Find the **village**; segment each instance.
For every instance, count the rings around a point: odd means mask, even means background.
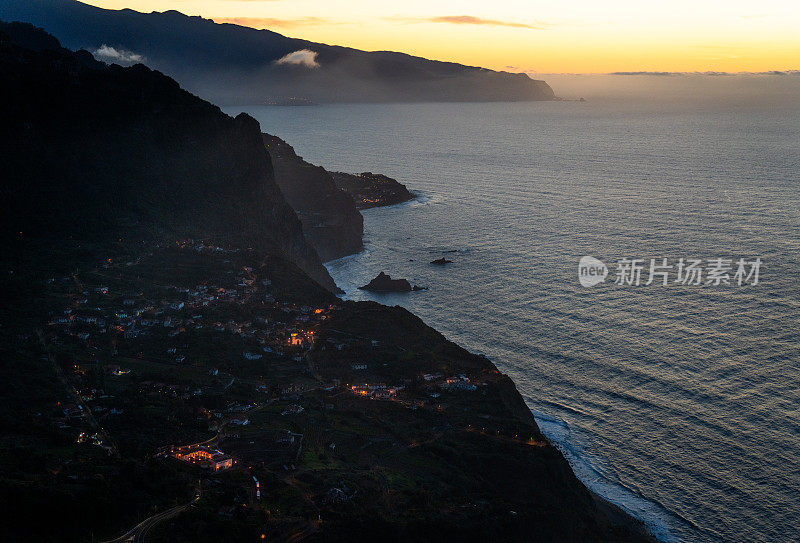
[[[72,393],[71,399],[58,406],[57,428],[77,446],[94,448],[112,458],[139,458],[143,462],[154,460],[197,481],[205,488],[204,503],[214,503],[221,518],[230,518],[231,511],[246,507],[247,514],[274,520],[276,511],[294,511],[312,517],[319,508],[341,508],[373,485],[373,474],[353,475],[353,466],[377,461],[391,466],[401,451],[444,439],[452,432],[478,433],[514,443],[543,446],[537,433],[501,422],[490,399],[501,377],[495,368],[479,360],[465,365],[459,353],[439,353],[440,361],[432,364],[425,337],[398,343],[395,335],[342,301],[311,285],[288,282],[280,261],[264,260],[250,252],[187,239],[129,258],[108,258],[89,272],[48,280],[48,292],[56,303],[38,337]],[[401,462],[391,469],[408,470]],[[406,420],[416,421],[413,431]]]

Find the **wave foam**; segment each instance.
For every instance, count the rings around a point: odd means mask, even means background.
[[[592,491],[621,508],[645,524],[653,536],[663,543],[677,543],[682,540],[670,531],[670,527],[676,520],[675,515],[666,509],[662,504],[646,498],[617,480],[610,473],[608,463],[601,458],[586,451],[587,442],[577,432],[573,432],[568,423],[560,418],[531,409],[539,428],[552,444],[560,450],[567,460],[578,478]]]

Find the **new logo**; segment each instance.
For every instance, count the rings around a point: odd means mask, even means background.
[[[607,266],[600,260],[590,256],[585,256],[580,259],[578,269],[578,275],[580,284],[585,287],[590,287],[605,281],[609,272]]]

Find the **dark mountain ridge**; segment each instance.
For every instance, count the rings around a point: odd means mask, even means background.
[[[3,124],[1,129],[3,174],[0,190],[6,207],[0,222],[3,245],[39,240],[111,239],[124,236],[210,239],[244,247],[255,247],[287,258],[328,289],[336,288],[311,245],[304,238],[299,220],[285,201],[275,181],[270,158],[262,142],[259,123],[244,113],[232,119],[210,104],[181,89],[175,81],[140,64],[127,68],[99,63],[86,51],[73,53],[30,25],[15,23],[0,26],[0,70]],[[35,46],[36,50],[18,46],[17,42]]]
[[[544,81],[534,80],[526,75],[501,72],[449,62],[434,61],[401,53],[381,51],[370,52],[290,38],[268,30],[260,30],[229,24],[217,24],[210,20],[187,16],[176,11],[141,13],[129,9],[117,10],[102,9],[71,0],[0,0],[0,19],[25,21],[43,27],[71,49],[85,48],[93,51],[105,45],[141,56],[148,65],[177,79],[183,87],[215,103],[230,104],[255,104],[277,99],[299,97],[319,102],[513,101],[550,100],[554,98],[553,91]],[[282,57],[305,48],[315,53],[316,67],[274,63]]]

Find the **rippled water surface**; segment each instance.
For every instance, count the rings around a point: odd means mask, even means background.
[[[329,264],[330,272],[349,297],[403,305],[461,345],[486,355],[513,377],[546,434],[560,446],[585,484],[644,519],[661,539],[675,541],[800,541],[800,150],[800,108],[793,106],[662,105],[590,102],[586,103],[347,105],[294,108],[247,107],[267,131],[286,138],[306,160],[340,171],[377,171],[397,178],[419,193],[418,202],[365,212],[366,251]],[[587,289],[577,282],[577,262],[582,255],[594,255],[612,266],[619,258],[762,258],[761,283],[755,286],[617,286],[609,282]],[[382,270],[428,287],[428,291],[399,295],[369,295],[356,289]],[[428,263],[444,254],[455,262],[443,268]]]

